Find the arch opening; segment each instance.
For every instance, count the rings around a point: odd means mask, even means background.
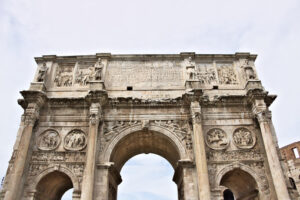
[[[177,186],[172,180],[174,173],[174,169],[168,161],[162,157],[154,154],[140,154],[133,157],[126,162],[121,171],[123,182],[119,185],[118,190],[118,200],[141,199],[149,200],[152,199],[168,199],[173,200],[177,198]]]
[[[258,187],[256,182],[254,178],[248,173],[240,169],[233,169],[225,174],[222,178],[220,184],[220,185],[224,186],[230,190],[232,192],[234,199],[239,200],[257,200],[259,199],[258,194]],[[229,196],[229,191],[227,191],[227,192]]]
[[[53,171],[43,177],[38,183],[36,189],[36,200],[60,200],[65,193],[67,191],[72,188],[73,188],[73,184],[72,181],[69,176],[62,172],[58,171]]]
[[[113,162],[116,169],[120,172],[124,164],[131,158],[136,155],[144,153],[151,153],[159,155],[168,160],[175,170],[177,163],[180,159],[180,154],[178,149],[173,141],[165,135],[155,131],[138,131],[130,134],[120,140],[114,148],[111,154],[110,158],[110,162]]]
[[[109,160],[114,165],[115,172],[120,173],[125,163],[133,157],[137,155],[143,154],[147,154],[151,153],[162,157],[167,160],[174,170],[177,169],[178,162],[181,158],[180,148],[174,139],[163,133],[156,131],[146,129],[148,130],[140,130],[130,133],[126,135],[120,139],[116,143],[113,148],[110,155]],[[116,177],[115,173],[111,173],[109,177],[109,200],[115,200],[118,195],[118,186],[120,183],[121,178]],[[176,183],[178,188],[177,190],[182,192],[182,184]],[[174,194],[177,194],[176,189]]]

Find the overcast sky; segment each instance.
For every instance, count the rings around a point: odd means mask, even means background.
[[[299,140],[300,114],[299,102],[300,92],[299,86],[300,30],[300,0],[253,0],[249,1],[233,0],[206,0],[129,0],[125,1],[117,0],[104,1],[88,0],[0,0],[0,47],[1,69],[0,78],[1,100],[0,131],[1,135],[0,146],[0,175],[4,176],[12,150],[21,116],[22,110],[17,104],[20,90],[28,89],[29,85],[33,78],[36,66],[33,57],[48,54],[64,55],[83,54],[94,54],[98,52],[125,53],[177,53],[188,51],[199,53],[222,53],[249,52],[258,54],[256,65],[259,76],[266,90],[273,94],[277,94],[278,98],[271,107],[280,147]]]

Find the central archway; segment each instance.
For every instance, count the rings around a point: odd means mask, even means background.
[[[178,191],[178,199],[180,200],[187,199],[185,196],[189,197],[188,199],[195,200],[197,199],[197,184],[194,179],[196,171],[192,161],[191,160],[184,145],[183,141],[170,131],[157,126],[151,126],[145,130],[140,127],[134,127],[118,134],[109,144],[104,155],[104,163],[110,163],[111,166],[107,173],[108,181],[108,200],[115,200],[117,197],[118,186],[122,180],[120,176],[120,172],[123,166],[128,160],[134,156],[145,153],[152,153],[160,156],[166,159],[172,166],[175,172],[173,180],[177,185]],[[105,172],[103,172],[104,176],[101,180],[105,179]]]

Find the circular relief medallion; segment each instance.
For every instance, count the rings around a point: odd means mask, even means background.
[[[47,130],[38,136],[37,145],[38,149],[43,150],[53,150],[57,148],[60,143],[60,138],[58,132],[54,130]]]
[[[72,130],[65,136],[64,141],[64,148],[68,150],[76,151],[84,149],[86,145],[86,137],[84,132],[80,130]]]
[[[238,128],[234,131],[233,136],[233,141],[234,143],[238,148],[245,149],[253,148],[256,142],[256,138],[254,134],[247,129],[242,127],[243,128]]]
[[[213,149],[219,150],[227,148],[227,147],[229,144],[228,137],[227,139],[227,134],[221,129],[217,128],[213,128],[208,131],[206,135],[206,142],[209,147]]]

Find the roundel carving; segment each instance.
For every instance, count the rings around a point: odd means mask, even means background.
[[[38,149],[47,151],[56,149],[59,145],[61,140],[59,135],[57,131],[53,130],[47,130],[38,136],[37,145]]]
[[[243,149],[247,149],[251,148],[255,145],[256,141],[256,137],[255,137],[254,133],[251,132],[247,129],[243,127],[242,128],[238,128],[234,131],[233,136],[233,141],[235,145],[239,148]]]
[[[65,136],[64,141],[64,148],[68,150],[75,151],[81,150],[85,148],[86,144],[86,137],[84,132],[80,130],[76,129],[71,131]]]
[[[218,150],[225,149],[229,144],[228,138],[226,132],[221,129],[217,128],[213,128],[208,131],[206,135],[206,143],[210,148]]]

